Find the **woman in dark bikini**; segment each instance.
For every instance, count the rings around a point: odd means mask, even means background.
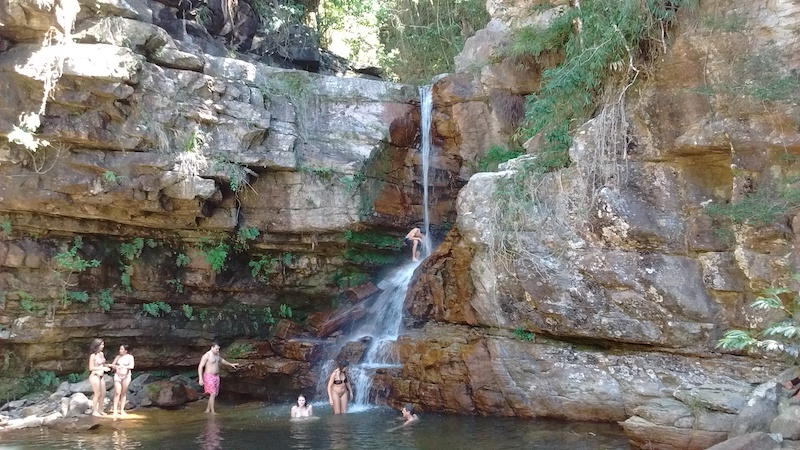
[[[105,383],[103,379],[103,374],[111,369],[107,367],[105,357],[103,352],[104,346],[103,339],[95,338],[90,346],[91,354],[88,361],[89,380],[93,390],[92,409],[92,415],[100,417],[106,415],[103,411],[105,396]]]
[[[333,371],[328,381],[327,390],[330,404],[333,406],[334,414],[346,413],[347,409],[348,401],[354,397],[352,390],[351,384],[348,378],[347,370],[349,363],[346,361],[340,361],[337,368]]]

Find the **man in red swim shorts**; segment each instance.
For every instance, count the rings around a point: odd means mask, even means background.
[[[219,392],[220,383],[219,370],[220,364],[224,364],[236,369],[239,365],[235,363],[230,363],[223,358],[219,356],[220,348],[218,342],[213,342],[209,351],[204,354],[198,366],[198,378],[199,385],[204,387],[204,392],[210,395],[209,400],[205,413],[216,414],[215,407],[215,400]]]

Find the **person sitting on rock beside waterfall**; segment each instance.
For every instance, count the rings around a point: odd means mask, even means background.
[[[313,416],[313,406],[308,404],[304,395],[300,394],[295,405],[291,409],[291,418],[309,418]]]
[[[406,235],[404,240],[407,246],[411,247],[412,261],[418,261],[420,257],[419,247],[423,244],[424,236],[421,232],[420,228],[415,227]]]
[[[104,340],[97,338],[92,341],[90,348],[90,355],[88,361],[89,380],[93,391],[92,406],[92,415],[99,417],[106,416],[103,410],[106,391],[106,386],[103,378],[105,373],[111,370],[106,363],[106,359],[103,352],[104,348]]]
[[[220,346],[217,342],[213,342],[209,351],[204,354],[198,366],[198,381],[199,385],[204,387],[204,392],[209,394],[209,401],[205,413],[216,414],[215,407],[215,400],[219,392],[220,382],[219,371],[220,363],[236,369],[239,365],[235,363],[230,363],[219,355],[220,350]]]
[[[354,398],[351,384],[348,375],[348,369],[349,363],[344,360],[338,361],[338,367],[334,370],[330,376],[327,387],[327,391],[330,403],[333,407],[335,414],[347,413],[348,401]]]

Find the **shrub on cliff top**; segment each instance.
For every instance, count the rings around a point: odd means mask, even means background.
[[[653,56],[655,49],[663,46],[664,31],[674,20],[678,9],[695,1],[687,0],[595,0],[564,10],[545,30],[523,29],[518,32],[514,43],[504,52],[507,57],[532,57],[542,63],[544,56],[559,52],[564,54],[562,63],[544,71],[539,92],[529,95],[525,119],[518,133],[521,141],[540,134],[544,137],[544,152],[554,154],[539,161],[546,165],[545,170],[557,170],[570,162],[567,153],[571,141],[567,134],[583,122],[595,108],[598,97],[609,86],[629,86],[640,73],[634,64]]]

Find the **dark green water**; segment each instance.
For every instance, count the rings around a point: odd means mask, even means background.
[[[131,410],[131,416],[117,422],[102,418],[98,429],[80,433],[64,433],[46,428],[22,430],[0,434],[0,449],[110,449],[117,450],[140,449],[161,449],[165,450],[196,449],[208,450],[229,449],[377,449],[385,450],[406,449],[462,449],[621,450],[629,450],[629,443],[617,425],[502,418],[470,417],[420,413],[420,421],[411,426],[394,430],[401,423],[399,411],[383,408],[372,408],[335,416],[327,405],[315,404],[316,419],[297,421],[288,420],[290,405],[264,405],[251,403],[237,406],[222,404],[218,406],[219,415],[212,417],[203,414],[205,402],[198,402],[185,409],[175,411],[149,410]]]

